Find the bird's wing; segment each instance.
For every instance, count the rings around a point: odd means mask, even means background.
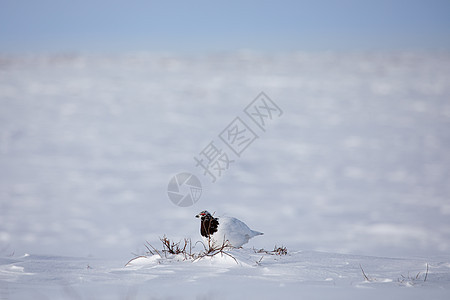
[[[231,217],[224,217],[219,220],[221,227],[222,225],[222,230],[228,232],[228,234],[232,234],[247,235],[252,236],[252,232],[253,232],[247,225],[238,219]]]

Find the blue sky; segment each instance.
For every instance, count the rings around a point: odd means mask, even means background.
[[[27,1],[23,0],[0,0],[0,53],[77,51],[82,52],[117,52],[150,51],[187,52],[230,51],[244,49],[264,51],[325,51],[329,50],[348,51],[375,50],[450,50],[450,0],[390,0],[364,1],[360,0],[272,1],[154,1],[132,0],[127,1],[105,0],[78,1],[60,0]]]

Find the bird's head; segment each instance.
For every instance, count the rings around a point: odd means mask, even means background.
[[[205,210],[201,212],[194,217],[199,218],[207,216],[211,216],[211,214],[207,211]]]

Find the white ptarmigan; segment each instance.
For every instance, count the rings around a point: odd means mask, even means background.
[[[263,233],[252,230],[243,222],[233,217],[213,217],[209,212],[205,210],[196,215],[197,218],[201,218],[200,232],[203,237],[210,238],[212,243],[217,246],[220,246],[226,244],[238,248],[247,243],[252,238],[259,235],[263,235]]]

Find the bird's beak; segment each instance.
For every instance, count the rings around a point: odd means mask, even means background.
[[[194,217],[199,218],[200,216],[200,214],[198,214]]]

